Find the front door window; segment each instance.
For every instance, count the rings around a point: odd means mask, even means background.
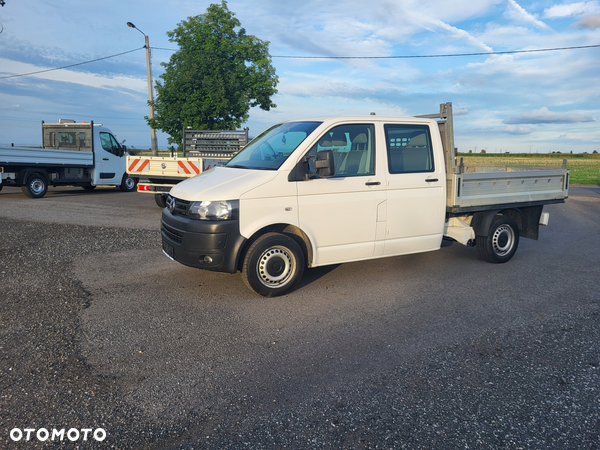
[[[374,129],[373,125],[367,124],[352,124],[338,126],[331,129],[322,136],[318,143],[314,145],[308,153],[309,156],[316,156],[318,151],[329,150],[333,151],[335,171],[334,177],[370,176],[375,174],[375,160]],[[315,158],[311,158],[308,163],[313,165]],[[310,167],[312,173],[314,173],[314,167]]]
[[[100,133],[100,138],[103,149],[112,154],[119,157],[120,146],[112,135],[108,133]]]

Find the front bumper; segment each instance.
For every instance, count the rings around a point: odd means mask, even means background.
[[[233,273],[237,271],[240,252],[246,240],[239,232],[239,220],[221,221],[208,221],[194,220],[178,215],[172,215],[166,207],[162,212],[161,225],[161,231],[163,250],[167,255],[176,261],[191,267],[222,272]]]

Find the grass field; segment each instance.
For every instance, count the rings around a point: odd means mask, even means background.
[[[570,184],[600,185],[600,154],[493,154],[481,154],[459,153],[458,157],[463,159],[465,165],[473,164],[478,165],[492,164],[495,165],[511,165],[562,166],[563,159],[567,159],[567,166],[570,170]]]

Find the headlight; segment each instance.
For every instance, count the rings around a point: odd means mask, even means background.
[[[197,220],[233,220],[238,218],[239,202],[238,200],[233,200],[229,201],[199,201],[191,203],[188,212],[188,217]]]

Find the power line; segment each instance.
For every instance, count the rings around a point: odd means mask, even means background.
[[[407,55],[385,56],[303,56],[281,55],[272,55],[271,58],[290,59],[413,59],[453,57],[480,56],[492,55],[515,54],[556,51],[595,48],[600,47],[600,44],[595,45],[566,47],[542,49],[503,51],[495,52],[483,52],[469,53],[447,54],[423,55]],[[145,46],[132,50],[92,60],[60,67],[42,70],[28,73],[5,76],[0,77],[0,79],[6,79],[33,75],[53,71],[79,66],[95,62],[112,58],[145,49]],[[177,49],[173,49],[157,47],[152,47],[150,49],[172,51],[178,51]]]
[[[406,59],[429,58],[457,57],[495,55],[527,53],[582,49],[600,47],[600,43],[596,45],[580,46],[540,49],[503,51],[493,52],[461,53],[453,54],[416,55],[381,56],[303,56],[281,55],[272,55],[271,58],[292,59]],[[151,49],[173,51],[179,51],[176,49],[154,47]]]
[[[463,53],[453,54],[420,55],[379,56],[272,56],[272,58],[303,59],[405,59],[428,58],[457,57],[474,56],[495,55],[510,54],[529,53],[579,49],[600,47],[600,44],[596,45],[582,46],[541,49],[504,51],[494,52]]]
[[[79,66],[90,63],[108,59],[134,52],[146,48],[145,47],[138,48],[124,52],[92,60],[74,64],[51,69],[47,69],[29,73],[6,76],[0,77],[0,79],[5,79],[26,76],[42,73],[58,70]]]

